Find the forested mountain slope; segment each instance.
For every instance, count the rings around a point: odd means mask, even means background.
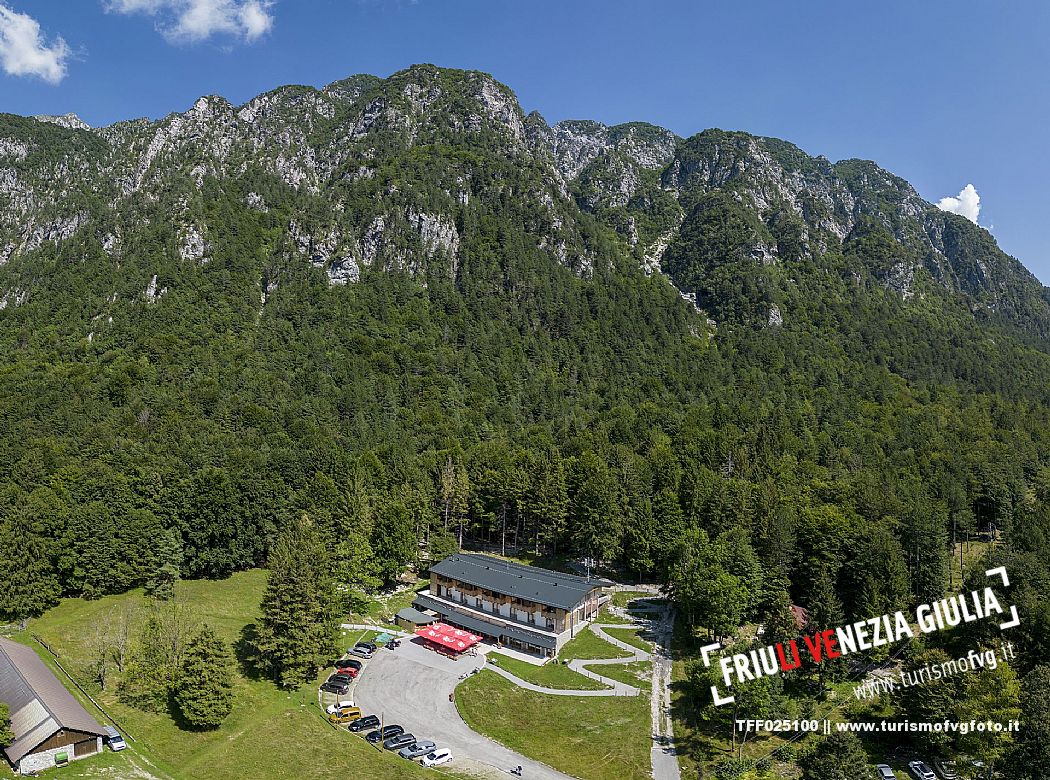
[[[799,567],[818,564],[836,584],[851,616],[946,589],[950,534],[1043,523],[1050,408],[1050,305],[1046,290],[980,227],[928,204],[905,182],[867,161],[814,159],[784,141],[710,129],[687,140],[643,122],[614,127],[525,116],[511,91],[485,74],[417,66],[384,79],[361,75],[319,89],[285,86],[236,108],[220,97],[201,98],[187,113],[87,130],[72,119],[0,118],[0,614],[17,619],[40,610],[61,594],[96,595],[181,576],[221,576],[265,561],[274,530],[304,510],[330,537],[338,575],[366,587],[391,580],[423,551],[447,550],[456,540],[594,555],[637,577],[681,579],[717,538],[754,551],[758,579],[733,574],[752,591],[742,602],[750,616],[785,597],[806,604],[816,598]],[[868,553],[904,567],[904,592],[885,594],[880,569],[845,564]]]

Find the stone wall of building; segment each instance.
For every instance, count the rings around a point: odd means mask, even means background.
[[[23,775],[31,774],[55,767],[55,756],[63,752],[67,754],[70,761],[95,755],[102,750],[102,738],[97,736],[96,745],[96,753],[85,756],[75,756],[75,747],[71,744],[66,746],[58,747],[25,756],[19,763],[18,770]]]

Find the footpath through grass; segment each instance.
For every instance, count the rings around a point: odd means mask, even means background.
[[[582,697],[545,695],[524,690],[492,672],[485,671],[468,679],[456,689],[456,703],[463,718],[471,728],[492,738],[510,748],[583,780],[646,780],[651,777],[649,700],[645,697]]]
[[[135,778],[139,780],[284,780],[343,780],[350,775],[385,780],[433,776],[435,772],[368,745],[364,740],[330,726],[320,715],[315,686],[308,685],[296,691],[282,691],[268,681],[251,680],[238,673],[234,679],[234,709],[223,725],[214,731],[196,732],[180,730],[168,713],[147,713],[119,702],[113,687],[101,692],[91,681],[91,643],[98,623],[117,620],[127,606],[138,605],[140,619],[146,608],[141,592],[89,601],[71,598],[29,624],[28,633],[16,637],[48,658],[27,634],[36,634],[59,653],[61,663],[89,690],[136,741],[129,740],[129,750],[73,762],[55,775],[64,778]],[[178,599],[194,622],[207,623],[228,643],[237,643],[245,626],[256,620],[266,576],[264,571],[248,571],[221,581],[190,581],[179,584]]]
[[[547,688],[571,690],[592,690],[605,689],[607,686],[573,671],[565,664],[550,662],[540,667],[496,652],[489,652],[488,657],[496,660],[496,665],[527,682]]]

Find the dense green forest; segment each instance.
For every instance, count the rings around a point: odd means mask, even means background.
[[[12,248],[0,280],[0,620],[19,621],[40,614],[63,596],[96,597],[141,586],[163,598],[176,578],[217,578],[267,563],[278,531],[306,515],[322,536],[347,604],[460,546],[549,558],[595,558],[624,580],[665,582],[688,628],[727,637],[749,622],[785,627],[786,607],[799,603],[822,628],[920,603],[962,588],[951,563],[956,541],[989,541],[986,564],[1006,563],[1023,616],[1015,668],[1020,696],[1046,702],[1044,661],[1050,651],[1050,352],[1045,291],[979,227],[933,209],[913,215],[906,184],[855,160],[828,166],[781,142],[713,131],[675,142],[670,158],[640,172],[626,202],[609,199],[608,182],[638,166],[615,144],[649,135],[623,131],[576,178],[561,175],[541,118],[523,117],[508,89],[477,75],[420,67],[392,77],[273,92],[250,121],[265,137],[253,145],[235,134],[235,110],[211,105],[159,123],[129,123],[97,132],[67,130],[12,116],[0,120],[0,134],[30,146],[28,155],[4,161],[17,183],[0,194],[0,244]],[[768,171],[794,170],[828,184],[754,205],[754,180],[718,172],[728,154],[759,154]],[[305,128],[297,150],[329,155],[315,187],[290,185],[266,134],[281,123]],[[1045,745],[998,745],[996,758],[1027,755],[1018,777],[1046,759]],[[660,271],[647,275],[638,265],[652,241],[672,231]],[[773,713],[820,691],[768,691],[759,709]],[[34,228],[59,225],[71,214],[88,214],[84,227],[36,242]],[[333,283],[335,267],[350,258],[360,273],[350,284]],[[850,189],[858,205],[847,220],[830,191]],[[182,251],[190,225],[204,236],[204,252]],[[334,107],[306,121],[300,114],[322,98]],[[850,673],[843,667],[816,682],[818,689]],[[205,129],[179,137],[191,119]]]

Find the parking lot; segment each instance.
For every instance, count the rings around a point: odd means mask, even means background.
[[[380,649],[368,663],[352,693],[353,702],[366,713],[380,715],[386,724],[399,724],[420,739],[428,739],[451,749],[455,758],[451,766],[492,776],[506,777],[515,766],[523,766],[523,777],[545,780],[570,780],[568,776],[510,750],[472,731],[460,717],[454,703],[449,698],[462,675],[485,665],[485,656],[479,653],[476,657],[466,656],[454,661],[427,649],[416,641],[404,641],[397,650]]]

